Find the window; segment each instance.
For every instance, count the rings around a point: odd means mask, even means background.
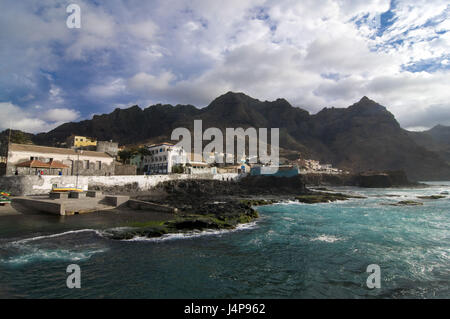
[[[84,167],[85,169],[89,169],[90,168],[90,164],[89,160],[85,160],[84,163]]]
[[[160,152],[163,152],[163,149],[161,147]]]
[[[102,165],[101,161],[97,161],[96,164],[96,166],[97,170],[101,170],[102,169]]]

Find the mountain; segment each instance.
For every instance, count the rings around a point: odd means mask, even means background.
[[[33,144],[32,140],[35,136],[32,134],[23,132],[19,130],[11,130],[11,131],[11,133],[9,129],[0,132],[0,144],[7,144],[9,140],[11,143],[26,144]]]
[[[429,150],[437,153],[445,160],[450,164],[450,126],[437,125],[429,130],[421,132],[410,132],[411,138],[419,145]]]
[[[36,144],[57,145],[73,134],[89,136],[103,140],[115,140],[122,144],[133,144],[155,142],[170,140],[171,131],[179,126],[193,129],[193,120],[198,119],[203,120],[203,129],[210,127],[226,128],[251,127],[280,128],[280,153],[284,158],[295,159],[300,155],[307,158],[313,158],[353,172],[369,170],[405,170],[411,179],[420,180],[430,179],[441,180],[450,178],[450,165],[435,151],[428,149],[414,138],[411,133],[401,128],[393,115],[384,107],[366,97],[347,108],[326,108],[313,116],[301,108],[294,107],[284,99],[278,99],[274,101],[261,101],[240,93],[229,92],[213,100],[206,108],[199,109],[191,105],[167,105],[157,104],[144,109],[134,106],[127,109],[116,109],[112,113],[96,116],[92,119],[76,123],[66,123],[49,132],[36,135],[33,140]]]

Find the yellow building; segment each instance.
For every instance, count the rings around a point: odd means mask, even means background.
[[[73,148],[77,148],[93,146],[97,146],[97,141],[91,138],[86,137],[84,136],[80,136],[72,135],[67,139],[67,143],[68,147]]]

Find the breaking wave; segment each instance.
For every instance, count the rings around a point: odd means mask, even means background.
[[[310,239],[310,241],[319,241],[329,243],[333,243],[337,241],[343,240],[343,238],[340,238],[335,236],[329,235],[320,235],[320,236]]]
[[[18,266],[40,261],[68,261],[75,262],[89,259],[95,254],[101,253],[107,251],[108,247],[103,247],[96,243],[89,242],[89,239],[77,237],[70,240],[53,240],[56,238],[67,236],[76,236],[77,234],[90,233],[101,236],[101,232],[93,229],[83,229],[54,234],[45,235],[22,239],[6,243],[0,247],[0,264],[14,266]]]
[[[235,229],[219,230],[215,230],[193,231],[181,233],[174,233],[166,234],[160,237],[153,238],[141,237],[138,236],[131,239],[125,240],[120,240],[123,242],[160,242],[172,240],[187,239],[209,236],[219,236],[224,234],[231,233],[244,230],[253,229],[257,227],[257,221],[252,222],[238,225]]]
[[[31,249],[32,251],[24,254],[3,259],[0,259],[0,263],[8,265],[22,265],[38,261],[68,261],[75,262],[90,259],[93,255],[99,253],[103,253],[109,249],[104,249],[81,251],[77,252],[68,250],[50,250],[35,248],[37,249]]]

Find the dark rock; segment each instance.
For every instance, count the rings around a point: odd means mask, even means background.
[[[419,196],[416,198],[423,199],[430,199],[434,200],[439,199],[446,198],[446,196],[440,195],[433,195],[429,196]]]
[[[405,172],[401,171],[386,171],[384,172],[368,172],[359,174],[354,177],[354,182],[358,187],[379,188],[398,187],[403,186],[416,186],[419,184],[410,182],[406,176]]]
[[[420,206],[424,204],[421,202],[412,201],[408,200],[409,201],[401,201],[397,203],[392,204],[388,204],[388,205],[395,206]]]
[[[316,186],[320,185],[333,186],[353,186],[371,188],[407,187],[424,186],[418,183],[409,181],[409,180],[404,171],[389,171],[373,172],[375,171],[364,172],[357,174],[305,174],[301,176],[306,185],[312,185]]]
[[[366,197],[345,194],[339,193],[329,193],[319,192],[315,192],[311,194],[300,195],[295,197],[296,200],[303,203],[313,204],[318,203],[325,203],[332,202],[340,200],[347,200],[351,198],[364,198]]]

